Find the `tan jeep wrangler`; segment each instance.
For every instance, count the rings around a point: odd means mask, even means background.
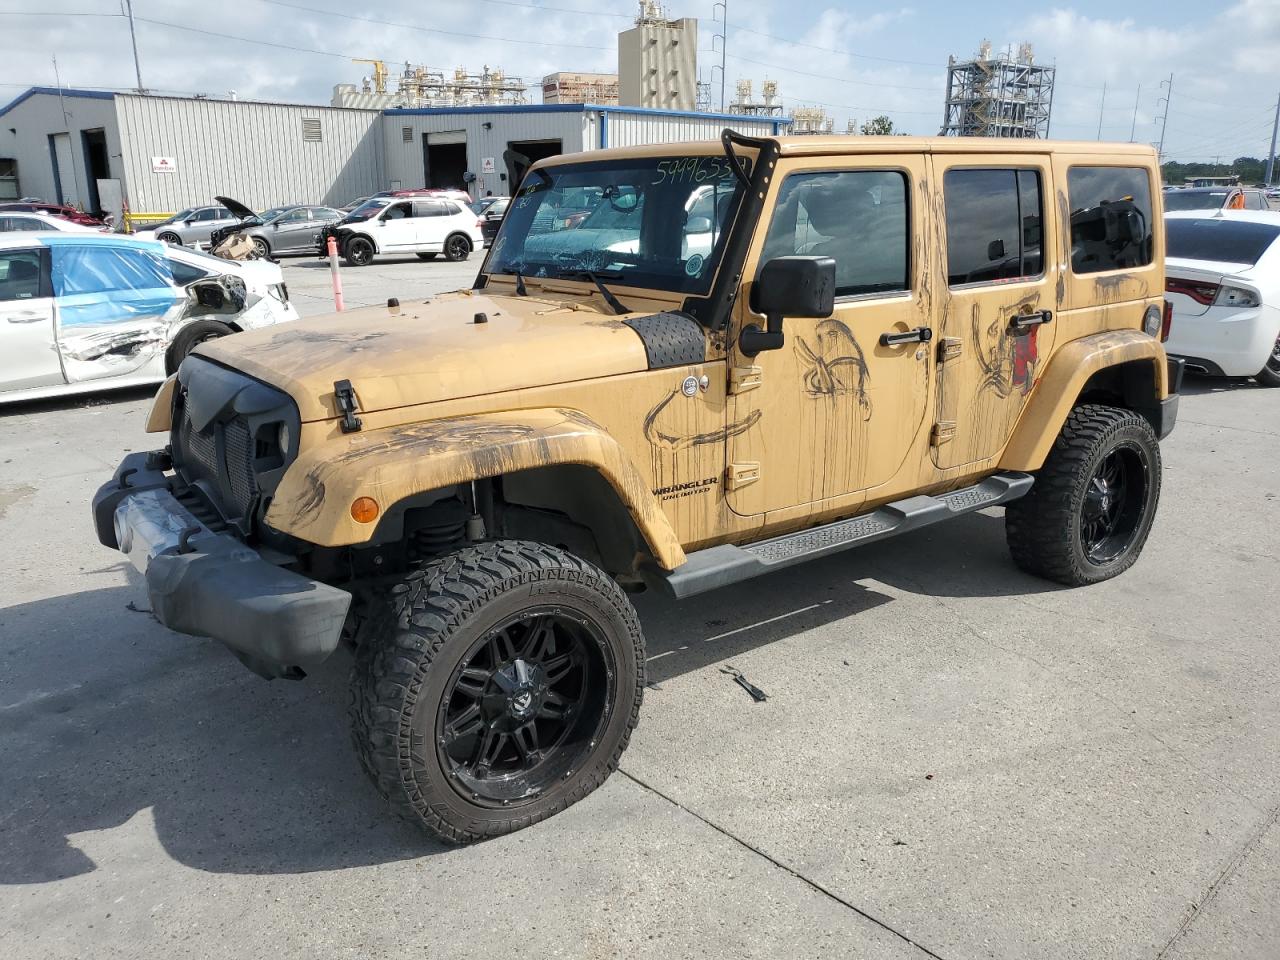
[[[1112,578],[1135,562],[1152,524],[1162,479],[1159,440],[1173,427],[1181,369],[1165,357],[1160,185],[1154,151],[1136,146],[992,140],[835,137],[752,139],[726,132],[721,141],[610,150],[540,161],[527,174],[472,288],[418,303],[357,310],[203,344],[161,389],[146,426],[169,437],[164,449],[128,456],[92,504],[100,541],[127,554],[145,575],[155,615],[174,630],[219,639],[263,677],[300,677],[344,643],[354,648],[352,725],[361,762],[392,807],[455,843],[515,830],[555,813],[597,788],[617,765],[637,719],[645,683],[645,642],[627,591],[653,587],[679,599],[992,505],[1005,504],[1008,544],[1018,566],[1068,585]]]

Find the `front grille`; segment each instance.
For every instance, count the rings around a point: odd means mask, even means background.
[[[194,429],[188,411],[184,406],[178,432],[178,459],[185,470],[189,481],[203,480],[220,495],[230,492],[229,502],[225,504],[230,514],[243,517],[247,514],[258,492],[254,471],[254,442],[248,426],[243,419],[238,417],[223,424],[210,424],[203,433]],[[219,445],[223,452],[219,458]]]

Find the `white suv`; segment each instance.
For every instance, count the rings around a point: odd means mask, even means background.
[[[372,215],[354,222],[349,222],[377,201],[370,201],[332,230],[347,264],[354,266],[368,265],[377,254],[416,254],[420,259],[429,260],[441,253],[450,261],[465,261],[473,249],[483,245],[481,222],[474,213],[458,201],[442,198],[380,198],[383,207]]]

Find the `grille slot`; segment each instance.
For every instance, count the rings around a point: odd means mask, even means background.
[[[177,433],[179,460],[188,481],[203,481],[222,497],[229,488],[231,501],[225,504],[229,516],[245,517],[258,492],[254,471],[254,441],[247,423],[240,417],[223,424],[211,424],[204,433],[196,431],[184,406]],[[209,525],[203,515],[200,520]],[[217,454],[221,445],[222,457]]]
[[[253,470],[253,456],[254,452],[253,439],[246,423],[240,419],[235,419],[225,425],[224,434],[226,469],[235,507],[237,513],[244,514],[248,509],[256,493],[256,486]]]

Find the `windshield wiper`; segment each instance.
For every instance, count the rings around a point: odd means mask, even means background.
[[[527,289],[525,285],[523,276],[520,270],[514,271],[515,287],[515,291],[518,296],[528,296]]]
[[[563,271],[560,276],[571,279],[586,279],[592,282],[615,314],[620,315],[630,312],[604,284],[595,272],[586,269]]]

